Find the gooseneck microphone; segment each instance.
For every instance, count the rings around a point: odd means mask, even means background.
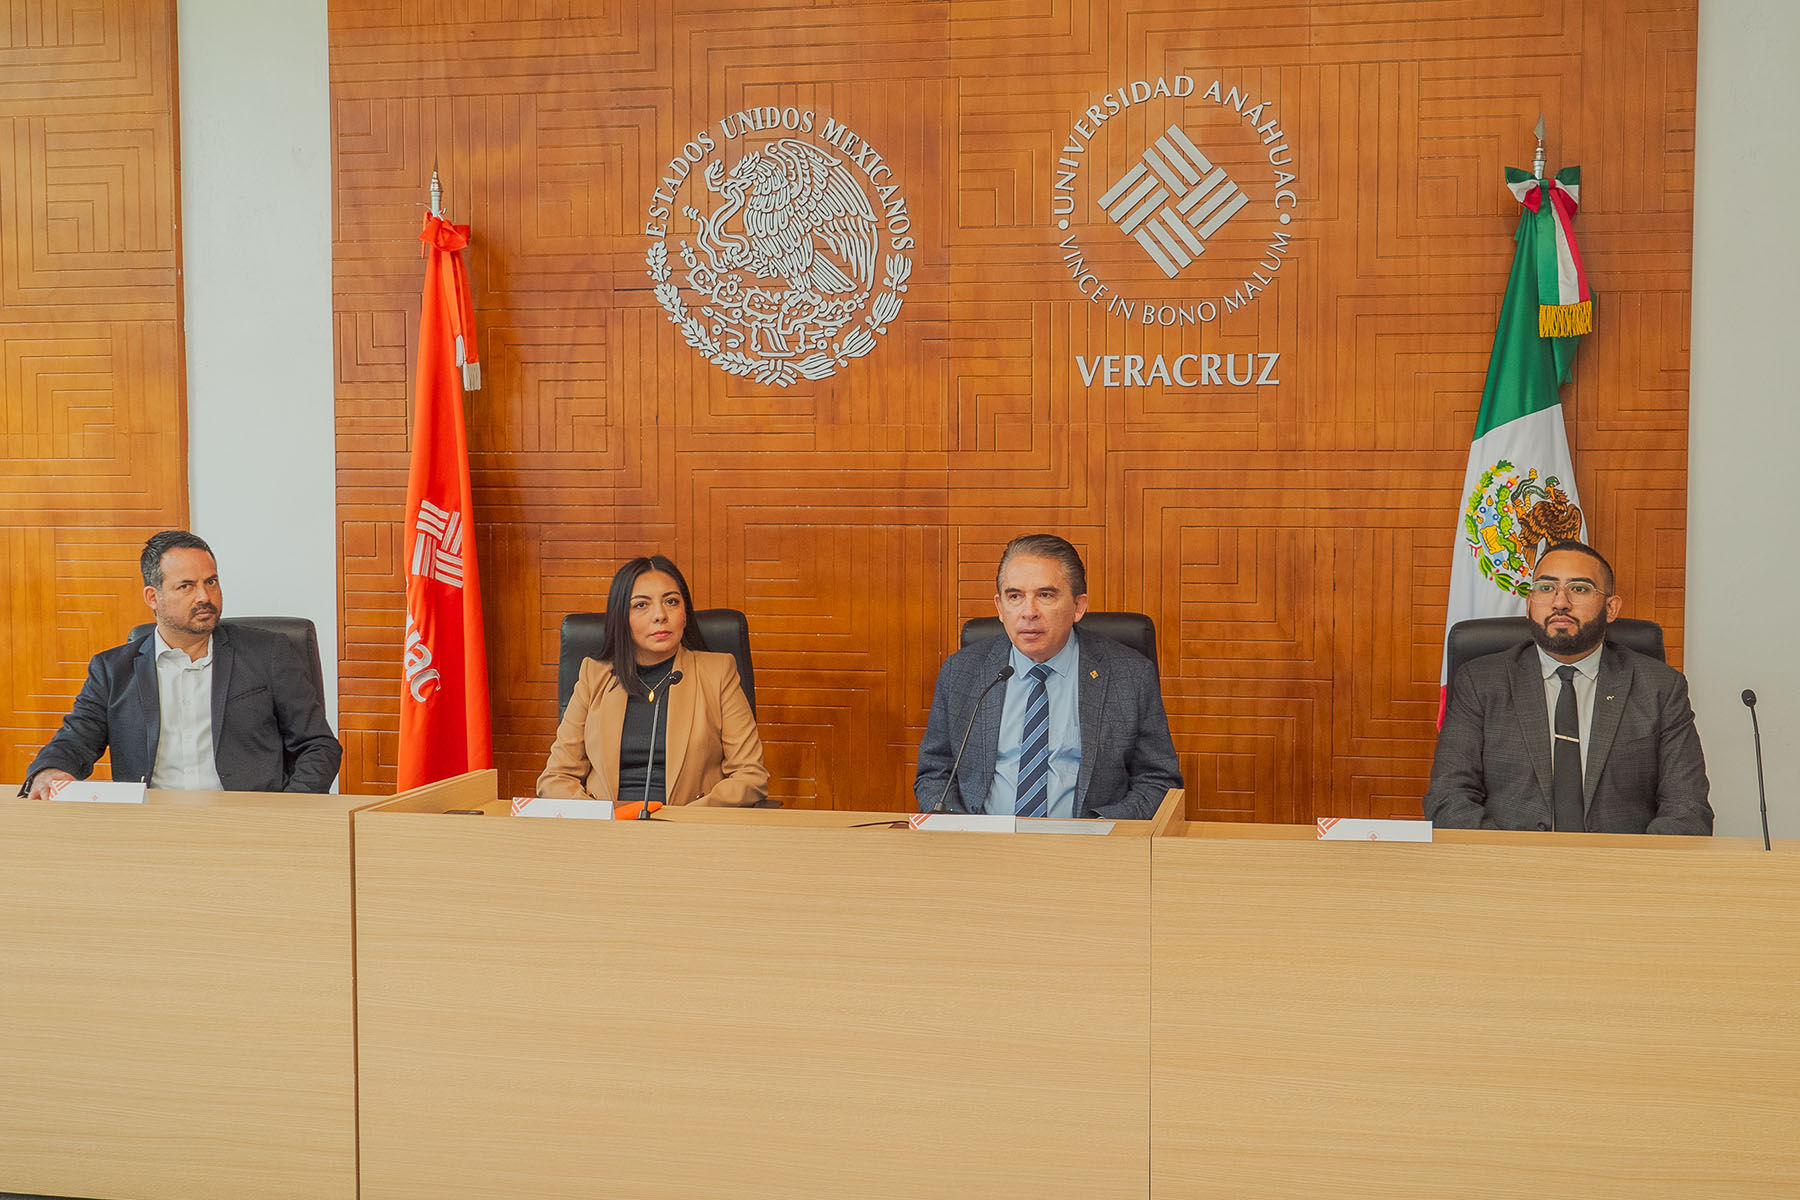
[[[980,693],[972,710],[962,739],[943,788],[930,812],[935,814],[945,812],[944,803],[956,777],[956,772],[964,752],[982,703],[989,692],[1001,683],[1007,681],[1016,673],[1014,667],[1008,664],[997,675]]]
[[[1771,849],[1764,781],[1763,759],[1761,749],[1759,724],[1756,713],[1757,696],[1753,690],[1745,689],[1741,694],[1742,702],[1749,708],[1752,719],[1759,790],[1759,798],[1762,829],[1766,851]]]
[[[682,671],[673,670],[658,688],[653,707],[653,719],[650,738],[650,748],[646,764],[643,796],[637,820],[649,820],[648,795],[656,748],[656,731],[663,699],[669,689],[682,680]],[[665,779],[665,798],[669,780]],[[665,753],[665,769],[667,760]]]

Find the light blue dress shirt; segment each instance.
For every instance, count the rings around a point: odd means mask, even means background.
[[[1081,739],[1077,673],[1079,667],[1078,634],[1072,631],[1067,644],[1046,663],[1052,670],[1045,683],[1049,704],[1050,753],[1047,818],[1073,818],[1074,798],[1081,757]],[[1033,685],[1028,672],[1037,664],[1014,647],[1008,659],[1016,674],[1007,682],[1001,720],[995,774],[987,799],[987,814],[1015,815],[1023,725],[1029,692]]]

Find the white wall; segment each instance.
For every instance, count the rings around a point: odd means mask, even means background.
[[[1794,489],[1800,482],[1800,418],[1793,367],[1800,316],[1800,230],[1792,211],[1800,189],[1800,140],[1793,131],[1800,97],[1800,5],[1793,0],[1700,0],[1685,666],[1708,760],[1719,834],[1760,836],[1751,725],[1739,693],[1754,688],[1763,729],[1771,828],[1776,836],[1800,837],[1800,575]]]
[[[181,186],[192,529],[211,543],[219,561],[227,615],[305,615],[319,627],[329,716],[337,719],[337,618],[328,65],[326,0],[182,0],[178,7]]]

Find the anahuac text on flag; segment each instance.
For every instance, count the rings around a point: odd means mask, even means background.
[[[464,409],[464,388],[480,387],[471,294],[461,251],[469,244],[469,225],[452,225],[440,215],[435,172],[432,211],[426,215],[421,236],[426,266],[419,327],[412,452],[404,517],[405,631],[397,785],[404,790],[491,765],[490,706]]]

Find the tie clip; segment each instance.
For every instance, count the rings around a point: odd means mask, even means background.
[[[1579,738],[1572,736],[1558,733],[1553,735],[1557,740],[1566,741],[1579,744]]]

